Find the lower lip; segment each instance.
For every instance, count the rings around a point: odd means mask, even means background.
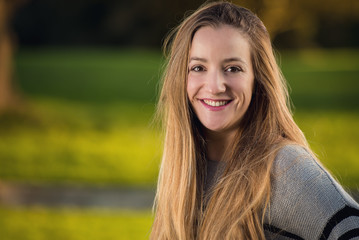
[[[220,111],[226,108],[232,101],[231,101],[224,105],[220,106],[212,106],[207,104],[202,100],[200,100],[200,101],[205,107],[211,111]]]

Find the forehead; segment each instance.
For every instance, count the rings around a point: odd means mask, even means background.
[[[208,26],[202,27],[198,29],[193,38],[190,51],[190,57],[196,56],[197,57],[216,57],[218,58],[231,56],[232,57],[240,56],[242,58],[250,59],[250,46],[248,40],[245,35],[235,28],[231,26],[227,25],[221,25],[217,27]]]

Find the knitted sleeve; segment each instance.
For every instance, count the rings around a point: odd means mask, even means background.
[[[282,148],[278,153],[274,162],[272,173],[272,188],[270,205],[267,210],[265,218],[264,230],[267,239],[342,239],[359,239],[359,205],[343,189],[332,177],[304,148],[294,145],[289,145]]]

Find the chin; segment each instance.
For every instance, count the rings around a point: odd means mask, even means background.
[[[223,132],[227,129],[223,126],[215,125],[210,125],[206,124],[208,125],[204,125],[205,128],[210,131],[219,133],[222,132]]]

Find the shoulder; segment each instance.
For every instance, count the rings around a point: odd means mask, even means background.
[[[330,235],[330,239],[336,239],[355,228],[359,239],[359,205],[353,200],[324,168],[319,164],[308,150],[298,145],[286,145],[279,150],[275,158],[272,169],[272,177],[271,198],[270,205],[267,210],[265,224],[266,233],[271,233],[281,231],[283,233],[293,234],[292,239],[322,239],[327,239]]]

